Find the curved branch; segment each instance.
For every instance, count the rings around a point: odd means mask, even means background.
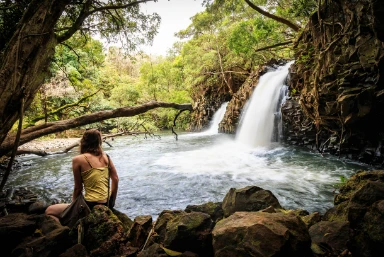
[[[177,142],[178,140],[178,135],[174,130],[175,125],[176,127],[176,121],[180,114],[183,112],[188,110],[191,111],[190,109],[183,109],[179,111],[179,112],[175,117],[173,121],[173,125],[171,129],[173,134],[175,135],[175,138]]]
[[[245,0],[245,1],[251,8],[255,10],[261,14],[278,22],[282,23],[286,25],[292,29],[297,32],[300,28],[299,26],[288,20],[282,17],[278,16],[275,15],[265,11],[251,2],[250,0]]]
[[[65,33],[60,36],[57,37],[57,41],[60,43],[68,39],[75,33],[79,30],[85,20],[89,15],[90,14],[89,9],[91,5],[92,0],[87,0],[84,4],[83,8],[80,13],[78,17],[74,23]]]
[[[129,8],[129,7],[134,6],[141,3],[151,2],[157,0],[140,0],[123,5],[107,5],[97,8],[92,9],[94,10],[89,10],[91,6],[92,1],[88,0],[84,5],[84,6],[78,17],[73,25],[63,34],[57,37],[58,42],[60,43],[70,38],[76,31],[80,30],[80,29],[84,22],[86,18],[92,15],[97,12],[100,12],[108,10],[113,10]]]
[[[47,115],[53,115],[59,113],[64,110],[70,108],[70,107],[79,106],[79,104],[98,93],[101,89],[100,89],[95,92],[89,95],[85,96],[77,101],[78,102],[67,104],[62,106],[57,109],[50,112],[45,115],[42,115],[39,116],[35,118],[30,122],[30,126],[27,127],[29,127],[31,126],[38,121],[44,119],[46,116]]]
[[[89,12],[90,15],[94,13],[106,10],[111,10],[122,9],[130,7],[141,3],[152,2],[157,0],[139,0],[134,2],[133,2],[123,5],[113,5],[101,6],[103,7],[93,9],[91,12]]]
[[[264,48],[255,49],[254,52],[257,52],[270,49],[281,46],[286,45],[293,43],[293,41],[285,41],[287,42],[282,42],[274,45],[263,47]]]
[[[124,107],[112,110],[102,111],[90,114],[80,116],[76,118],[71,119],[62,121],[50,122],[35,126],[25,129],[21,132],[20,145],[21,145],[39,137],[50,134],[63,131],[74,128],[94,123],[113,118],[122,117],[130,117],[147,112],[148,111],[157,108],[171,108],[179,110],[187,110],[192,111],[193,109],[191,104],[181,104],[161,102],[153,101],[139,106],[129,107]],[[7,137],[3,142],[3,143],[0,147],[0,156],[7,154],[12,148],[13,144],[12,137]]]

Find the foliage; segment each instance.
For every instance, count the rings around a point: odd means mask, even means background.
[[[46,121],[51,121],[74,117],[87,113],[127,106],[132,106],[153,100],[180,103],[191,102],[191,96],[199,94],[199,86],[219,88],[229,86],[227,82],[228,74],[244,76],[252,71],[253,67],[271,58],[284,58],[291,57],[289,52],[282,48],[259,52],[254,50],[295,38],[293,32],[283,24],[261,15],[251,8],[242,0],[205,0],[206,10],[192,17],[190,26],[176,34],[182,41],[175,44],[166,57],[151,57],[144,55],[131,55],[129,59],[122,49],[114,47],[109,48],[107,53],[103,52],[103,44],[90,36],[97,30],[101,36],[114,40],[125,40],[125,48],[136,49],[138,45],[152,40],[160,20],[157,14],[149,15],[142,14],[138,5],[128,8],[116,8],[109,11],[97,10],[102,7],[100,2],[92,1],[88,11],[93,13],[85,18],[77,33],[56,47],[56,52],[50,69],[52,77],[39,91],[26,114],[28,122],[44,113]],[[316,0],[252,0],[254,4],[261,6],[267,11],[293,21],[298,24],[303,24],[316,7]],[[152,112],[132,118],[122,118],[102,123],[101,128],[134,129],[145,123],[149,128],[171,128],[177,111],[167,110],[153,110]],[[56,26],[57,38],[64,38],[82,14],[83,4],[69,4]],[[8,38],[16,25],[9,26],[11,17],[19,17],[30,1],[14,1],[15,7],[0,11],[7,14],[0,17],[0,29],[9,31],[1,36]],[[68,104],[75,104],[81,99],[98,91],[98,93],[78,104],[54,114],[48,114]],[[181,128],[188,128],[189,116],[186,112],[177,119]],[[121,6],[131,1],[111,1],[107,5]]]

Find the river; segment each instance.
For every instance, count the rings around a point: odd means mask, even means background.
[[[113,148],[104,144],[104,150],[110,155],[116,166],[120,180],[116,208],[133,218],[139,215],[152,215],[155,219],[163,209],[183,209],[190,204],[200,204],[210,201],[222,201],[229,189],[255,185],[272,191],[283,207],[289,209],[302,208],[311,212],[318,211],[322,213],[332,205],[335,184],[340,183],[340,176],[350,177],[356,170],[368,168],[356,163],[349,163],[332,156],[323,157],[318,153],[295,147],[285,147],[276,143],[266,147],[249,148],[238,143],[233,136],[222,134],[207,135],[203,133],[180,134],[178,142],[170,133],[165,133],[158,139],[150,138],[118,137],[112,142]],[[30,155],[19,158],[25,165],[18,171],[10,176],[10,185],[27,187],[33,190],[49,202],[70,201],[73,184],[71,165],[71,158],[77,153],[74,151],[68,154],[39,157]]]

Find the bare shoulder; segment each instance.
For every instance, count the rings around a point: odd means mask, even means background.
[[[81,155],[76,155],[78,156],[74,156],[72,160],[73,163],[81,163],[83,161],[84,157]]]

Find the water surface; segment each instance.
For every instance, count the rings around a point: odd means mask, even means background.
[[[230,188],[240,188],[253,185],[261,187],[272,191],[284,208],[291,209],[302,208],[311,212],[318,211],[322,213],[333,205],[334,185],[340,182],[340,176],[348,177],[358,170],[368,168],[359,164],[349,163],[332,156],[321,157],[318,153],[294,147],[285,147],[278,144],[273,144],[266,148],[248,148],[236,142],[233,136],[222,134],[211,135],[197,134],[180,134],[178,142],[168,132],[159,139],[148,139],[129,137],[117,137],[112,143],[113,147],[104,146],[104,150],[110,155],[116,166],[120,180],[116,208],[122,211],[132,218],[138,215],[152,215],[155,219],[161,211],[167,209],[182,209],[191,204],[200,204],[210,201],[217,202],[222,200]],[[38,193],[49,202],[56,201],[70,201],[73,188],[73,180],[71,166],[71,159],[77,153],[75,151],[68,154],[48,156],[49,157],[27,156],[18,159],[28,165],[10,176],[10,185],[25,186]]]

